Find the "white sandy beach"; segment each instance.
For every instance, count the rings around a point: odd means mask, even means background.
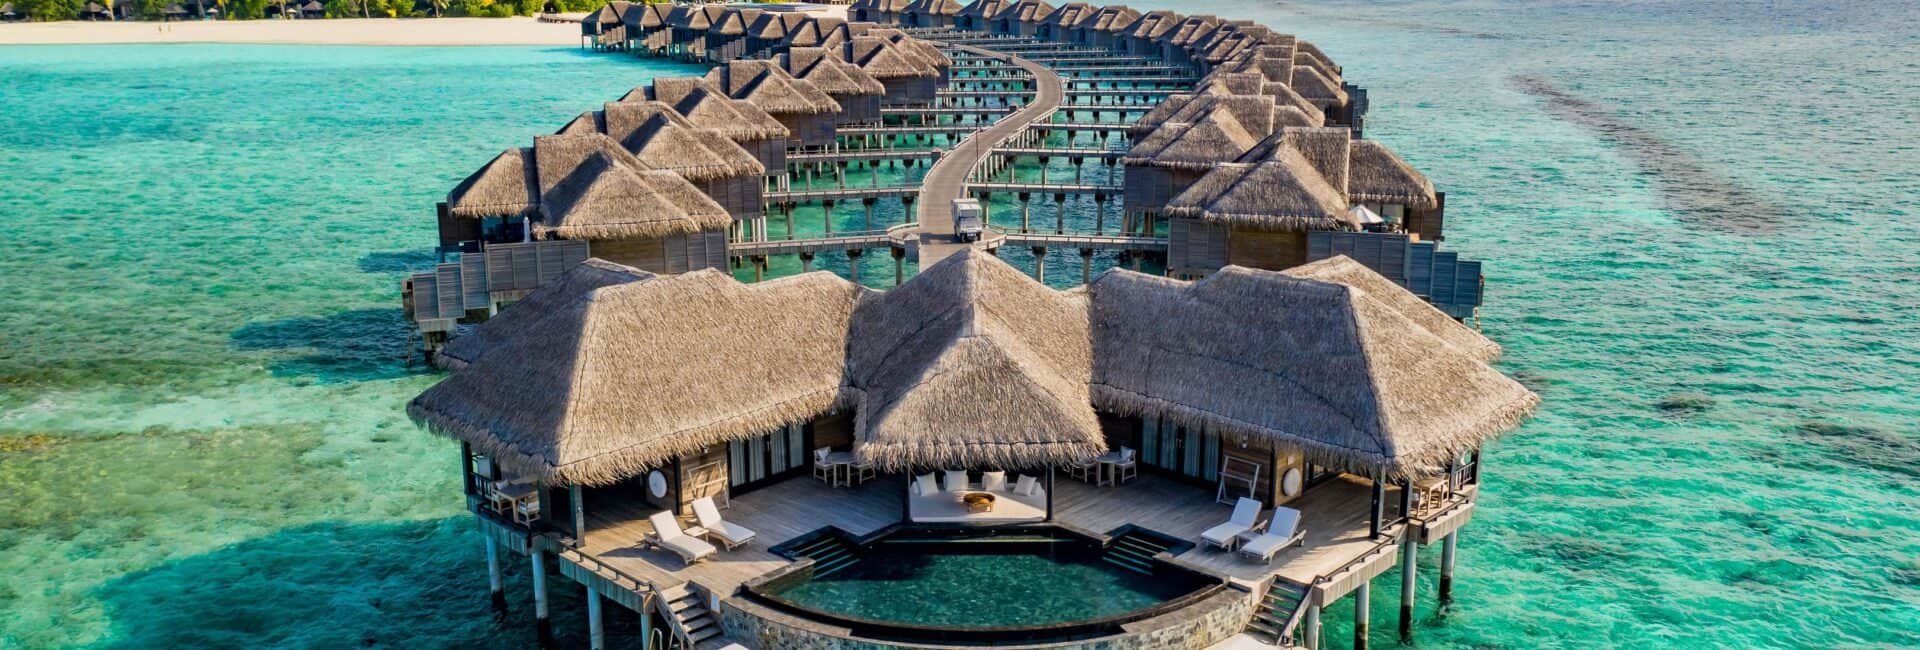
[[[246,43],[251,44],[392,45],[448,46],[453,45],[580,45],[580,32],[578,24],[541,22],[531,17],[503,18],[359,19],[150,22],[145,21],[101,22],[68,21],[62,22],[0,24],[0,44]],[[846,6],[808,6],[812,15],[844,17]]]

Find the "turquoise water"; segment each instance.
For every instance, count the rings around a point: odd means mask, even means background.
[[[1490,262],[1485,329],[1509,348],[1502,365],[1547,398],[1540,416],[1490,451],[1482,509],[1463,536],[1456,606],[1442,619],[1432,609],[1434,553],[1423,555],[1417,640],[1422,647],[1920,647],[1920,217],[1920,66],[1915,3],[1461,1],[1226,3],[1216,9],[1314,39],[1374,94],[1368,136],[1386,141],[1449,192],[1449,247]],[[487,158],[671,67],[560,49],[175,46],[0,48],[0,218],[16,242],[0,258],[0,573],[0,646],[524,646],[532,637],[526,570],[512,566],[507,616],[489,617],[479,542],[461,512],[451,448],[411,427],[399,407],[434,378],[408,362],[395,285],[404,271],[430,262],[432,201]],[[570,645],[584,635],[577,590],[556,589],[556,629]],[[1389,576],[1375,593],[1375,644],[1391,643],[1398,581]],[[1328,637],[1344,648],[1350,603],[1330,612]],[[1049,257],[1049,279],[1077,280],[1078,260]],[[863,259],[863,278],[891,277],[891,260]],[[837,229],[863,218],[842,207]]]

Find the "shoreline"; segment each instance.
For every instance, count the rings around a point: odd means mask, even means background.
[[[176,22],[131,21],[108,22],[68,21],[0,24],[0,45],[122,45],[187,43],[198,44],[398,46],[578,46],[582,43],[577,22],[541,22],[535,17],[444,17],[440,18],[342,18],[307,20],[180,21]],[[845,17],[845,5],[797,5],[814,15]],[[562,14],[570,18],[583,14]]]

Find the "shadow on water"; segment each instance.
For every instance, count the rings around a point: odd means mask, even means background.
[[[407,363],[411,350],[411,331],[400,308],[351,310],[321,317],[296,318],[248,323],[237,329],[230,337],[234,347],[242,351],[311,350],[313,354],[277,360],[271,365],[275,376],[310,378],[325,384],[387,379],[425,373],[430,369],[423,364]]]
[[[436,265],[438,257],[435,250],[428,249],[376,252],[367,254],[358,260],[358,268],[365,273],[392,274],[403,274],[430,270]]]
[[[1815,421],[1807,421],[1794,426],[1790,429],[1803,440],[1817,446],[1823,453],[1839,463],[1857,465],[1908,478],[1920,478],[1920,438],[1867,426]]]
[[[1644,170],[1655,178],[1655,185],[1668,209],[1693,226],[1746,234],[1768,234],[1788,222],[1786,211],[1754,193],[1719,176],[1690,154],[1647,131],[1624,121],[1603,106],[1564,91],[1547,79],[1533,76],[1516,76],[1509,80],[1518,90],[1542,99],[1548,112],[1558,118],[1586,128],[1602,139],[1619,146]]]
[[[507,606],[503,613],[492,610],[482,544],[467,515],[446,518],[386,523],[328,522],[289,529],[127,575],[102,585],[96,593],[113,621],[111,648],[393,647],[398,648],[452,647],[531,648],[536,638],[530,572],[526,557],[502,553]],[[584,587],[550,572],[550,612],[557,648],[588,647]],[[616,647],[638,646],[638,618],[610,601],[605,608],[609,641]]]

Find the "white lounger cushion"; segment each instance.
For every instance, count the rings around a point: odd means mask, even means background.
[[[730,547],[739,545],[755,537],[755,533],[749,529],[723,520],[711,497],[701,497],[692,503],[698,523],[710,533],[719,537],[726,541]]]
[[[1269,561],[1281,550],[1303,541],[1303,534],[1298,527],[1301,512],[1283,506],[1276,508],[1267,531],[1241,547],[1240,552],[1246,556]]]
[[[1006,487],[1006,476],[1004,471],[994,471],[990,472],[984,472],[982,476],[982,491],[995,492],[1005,491]]]
[[[959,492],[969,490],[969,484],[967,472],[963,470],[947,470],[944,477],[946,490],[952,492]]]
[[[1259,501],[1243,497],[1237,501],[1229,520],[1204,531],[1201,536],[1204,542],[1225,548],[1230,547],[1236,537],[1254,528],[1262,506]]]
[[[675,518],[670,512],[662,511],[649,516],[649,520],[654,526],[658,543],[663,547],[673,551],[689,563],[717,553],[717,548],[705,541],[684,534]]]
[[[915,495],[931,495],[938,491],[935,482],[936,478],[934,473],[927,473],[916,476],[913,485]]]

